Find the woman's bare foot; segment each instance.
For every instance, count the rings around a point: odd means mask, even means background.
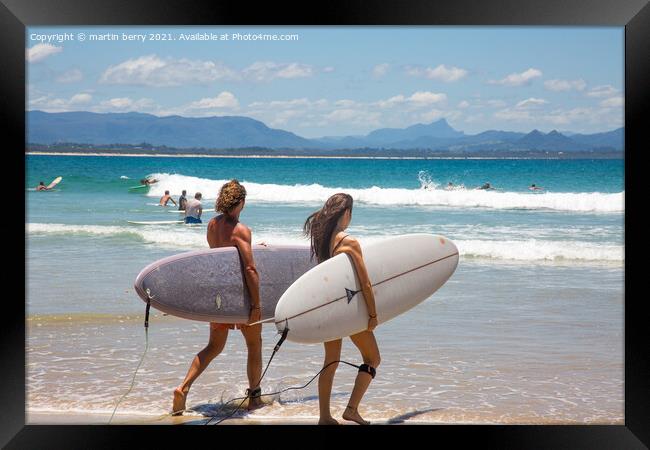
[[[321,425],[337,425],[339,424],[337,420],[330,416],[331,417],[320,418],[318,424]]]
[[[356,408],[350,407],[352,406],[347,406],[344,413],[343,412],[342,418],[346,420],[353,421],[361,425],[370,425],[370,422],[363,419],[359,414]]]
[[[178,415],[182,415],[185,409],[186,405],[186,396],[187,392],[185,392],[178,386],[174,391],[173,396],[173,400],[172,415],[176,416]]]

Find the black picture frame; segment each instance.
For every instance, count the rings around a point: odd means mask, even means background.
[[[9,199],[24,197],[25,157],[18,149],[25,148],[25,27],[43,25],[365,25],[478,25],[625,26],[625,234],[628,241],[639,235],[633,229],[641,220],[642,209],[630,207],[631,185],[641,179],[644,125],[647,121],[650,72],[650,7],[646,0],[491,0],[487,1],[451,0],[440,2],[429,0],[331,0],[317,4],[306,2],[266,2],[258,4],[232,0],[224,1],[82,0],[0,0],[0,53],[3,67],[0,71],[0,96],[5,168],[10,176]],[[0,445],[6,448],[109,448],[134,446],[142,438],[148,447],[159,443],[168,448],[172,438],[180,435],[186,445],[205,445],[225,437],[240,440],[240,445],[262,445],[262,439],[281,445],[294,441],[301,446],[313,441],[316,433],[327,433],[327,445],[344,445],[353,435],[362,438],[353,445],[377,445],[391,436],[406,444],[414,442],[412,432],[422,433],[431,446],[445,439],[460,447],[469,442],[483,446],[501,448],[605,448],[609,449],[646,448],[650,442],[650,384],[648,330],[642,297],[635,294],[629,266],[638,246],[626,246],[625,289],[625,426],[444,426],[392,427],[264,427],[264,436],[239,427],[151,427],[123,426],[59,426],[25,425],[25,305],[10,295],[4,296],[5,315],[2,330],[2,420],[0,424]],[[23,234],[27,243],[24,225],[13,219],[0,222],[5,241],[21,248],[13,236]],[[4,272],[6,286],[26,273],[25,266],[12,264]],[[20,211],[19,203],[10,201],[10,209]],[[26,295],[26,284],[16,292]],[[205,437],[207,444],[191,440]]]

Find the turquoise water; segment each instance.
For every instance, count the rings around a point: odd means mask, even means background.
[[[417,417],[426,422],[517,423],[623,423],[624,162],[620,160],[389,160],[30,156],[26,156],[26,254],[29,374],[28,401],[31,410],[108,412],[127,387],[142,350],[141,318],[144,306],[131,287],[139,271],[152,261],[175,253],[207,247],[204,227],[189,228],[182,225],[133,226],[126,221],[176,220],[180,214],[156,204],[166,188],[176,200],[182,189],[203,194],[204,223],[214,215],[214,201],[219,188],[227,179],[238,178],[249,191],[241,218],[253,231],[253,242],[308,245],[301,233],[302,222],[333,192],[349,192],[356,202],[349,232],[365,243],[390,235],[425,232],[445,235],[456,243],[462,256],[456,273],[431,299],[376,329],[384,368],[364,399],[369,417],[382,419],[420,409],[440,409]],[[161,414],[170,406],[171,390],[182,380],[192,356],[206,342],[206,324],[157,315],[151,323],[155,354],[145,365],[150,385],[136,387],[125,404],[130,412]],[[241,338],[234,333],[223,359],[198,380],[189,403],[207,402],[217,390],[239,395],[245,358]],[[269,373],[269,389],[290,383],[304,384],[318,369],[322,356],[321,347],[290,344]],[[254,413],[256,417],[312,417],[317,411],[313,385],[290,402]],[[343,374],[332,404],[344,407],[353,377]],[[150,173],[160,180],[146,194],[127,191]],[[42,180],[47,184],[58,175],[64,178],[53,193],[29,191]],[[264,328],[265,361],[276,338],[272,328]],[[490,191],[473,190],[486,181],[498,189]],[[528,190],[532,182],[546,189],[540,193]],[[359,356],[349,347],[346,356],[353,360]],[[450,181],[460,188],[444,190]],[[63,372],[73,384],[60,381]],[[295,372],[296,363],[307,369]]]

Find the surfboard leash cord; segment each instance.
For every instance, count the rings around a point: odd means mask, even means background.
[[[361,366],[343,360],[331,361],[326,365],[303,386],[298,386],[290,387],[274,392],[264,394],[260,393],[258,397],[278,395],[291,390],[298,390],[306,388],[310,384],[328,367],[333,364],[341,362],[356,368],[360,370]],[[204,425],[208,425],[215,418],[217,413],[230,403],[238,400],[242,400],[235,410],[214,424],[217,425],[233,416],[236,412],[240,410],[243,403],[251,396],[247,390],[247,396],[232,399],[221,405],[221,406],[216,412]],[[289,330],[288,326],[285,326],[280,339],[276,345],[272,354],[260,379],[256,385],[259,386],[267,371],[275,355],[279,350],[282,344],[285,340],[288,334]]]
[[[148,323],[150,310],[151,300],[152,297],[150,295],[147,291],[147,302],[145,312],[145,319],[144,323],[145,333],[145,349],[143,353],[139,363],[135,371],[129,388],[125,394],[119,399],[114,409],[108,422],[110,425],[112,420],[119,405],[126,396],[130,393],[133,388],[136,376],[139,369],[143,362],[149,346],[148,333]]]
[[[145,332],[145,349],[132,377],[131,383],[126,393],[117,402],[109,420],[107,424],[111,424],[118,407],[125,397],[130,393],[134,386],[136,376],[143,362],[149,347],[148,330],[150,309],[152,297],[147,291],[147,302],[145,312],[144,326]],[[278,395],[291,390],[298,390],[306,388],[311,383],[328,367],[332,364],[337,363],[343,363],[359,369],[360,366],[343,360],[331,361],[326,365],[303,386],[293,386],[274,392],[264,394],[260,393],[259,397]],[[250,397],[250,391],[247,390],[247,395],[243,397],[234,398],[221,405],[215,414],[204,424],[207,425],[215,418],[217,413],[230,403],[238,400],[242,400],[235,410],[227,416],[214,423],[216,425],[232,417],[236,412],[240,410],[246,399]],[[267,371],[274,357],[286,339],[289,331],[288,326],[285,326],[280,339],[275,346],[272,354],[259,380],[256,384],[259,386]],[[160,418],[176,415],[188,410],[176,411],[161,416]]]
[[[282,344],[285,340],[288,334],[289,329],[287,325],[283,331],[280,339],[274,348],[273,352],[259,380],[256,384],[258,388],[268,369],[275,355],[279,350]],[[231,417],[239,410],[247,398],[251,397],[250,392],[251,391],[247,391],[247,395],[243,399],[241,403],[238,406],[230,415],[216,423],[216,425],[227,419]],[[217,412],[230,402],[241,398],[237,398],[229,401],[222,405],[222,406]],[[208,420],[205,425],[208,425],[214,416]],[[261,392],[259,396],[261,398]]]

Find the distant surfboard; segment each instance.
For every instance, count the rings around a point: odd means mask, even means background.
[[[60,176],[56,178],[47,186],[47,189],[51,189],[59,183],[62,179],[62,177]]]
[[[151,297],[151,306],[166,313],[193,320],[224,323],[247,323],[250,310],[250,296],[246,285],[238,250],[234,247],[224,247],[182,253],[158,260],[147,266],[139,273],[135,281],[135,289],[140,298],[146,302]],[[309,247],[289,246],[267,246],[253,245],[252,249],[256,267],[259,274],[261,311],[262,320],[272,318],[278,300],[282,294],[292,283],[316,264],[315,260],[311,260]]]
[[[131,192],[139,192],[149,190],[147,189],[151,186],[149,185],[140,185],[138,186],[130,187],[128,190]]]
[[[308,343],[325,342],[352,335],[367,329],[368,317],[367,308],[351,258],[346,254],[340,254],[320,264],[296,280],[281,297],[275,309],[274,321],[279,332],[289,329],[287,339],[295,342]],[[428,298],[446,282],[456,269],[460,257],[456,246],[446,237],[428,234],[411,234],[393,237],[366,245],[360,242],[364,260],[374,292],[378,324],[383,323],[403,313]]]

